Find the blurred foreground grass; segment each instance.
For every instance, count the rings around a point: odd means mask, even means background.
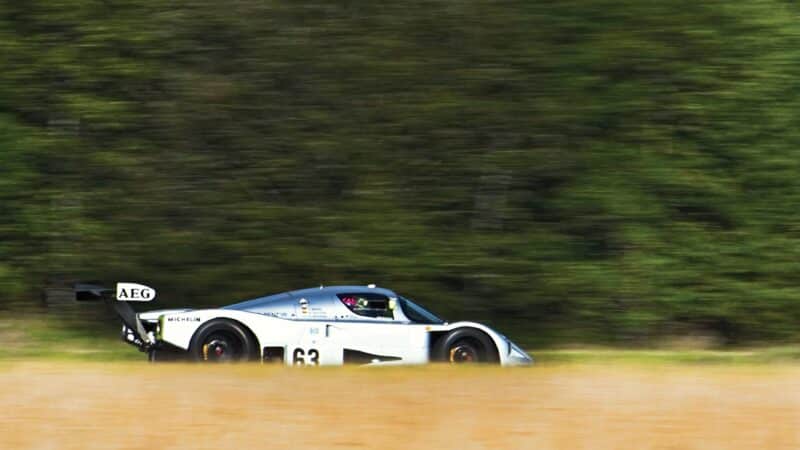
[[[793,365],[709,365],[663,364],[647,365],[547,364],[531,369],[513,369],[435,366],[366,368],[354,367],[311,370],[251,365],[228,366],[58,361],[0,360],[0,449],[111,450],[265,448],[297,450],[329,448],[362,449],[508,449],[700,449],[800,449],[800,367]]]
[[[106,328],[81,330],[62,322],[50,319],[1,319],[0,324],[0,338],[4,343],[4,351],[0,353],[0,359],[91,361],[145,361],[145,355],[131,346],[125,344]],[[800,345],[787,345],[725,350],[671,348],[667,349],[629,349],[596,347],[541,349],[529,348],[528,352],[535,358],[537,365],[594,363],[605,364],[800,364]]]

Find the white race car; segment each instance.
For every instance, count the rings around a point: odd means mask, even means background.
[[[390,290],[374,286],[332,286],[297,290],[258,298],[215,309],[174,309],[135,313],[126,300],[151,300],[154,295],[145,290],[121,291],[118,284],[116,301],[111,300],[112,305],[123,320],[122,339],[147,352],[151,360],[185,359],[210,362],[249,361],[276,362],[293,365],[390,364],[422,364],[430,362],[466,363],[479,362],[511,366],[532,364],[532,358],[503,335],[482,324],[471,322],[447,323],[422,307]],[[130,298],[143,294],[148,298]]]

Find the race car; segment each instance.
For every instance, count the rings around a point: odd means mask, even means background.
[[[485,363],[509,366],[529,365],[534,361],[528,354],[503,335],[484,325],[473,322],[446,322],[413,301],[390,290],[373,285],[361,286],[330,286],[297,290],[270,295],[214,309],[172,309],[135,313],[127,301],[151,301],[155,294],[143,285],[118,285],[116,300],[111,300],[111,304],[123,321],[122,339],[147,353],[152,361],[180,359],[207,362],[263,361],[294,365],[339,365],[349,363],[376,365],[409,364],[423,364],[431,362],[462,363]],[[134,286],[127,292],[123,286]]]

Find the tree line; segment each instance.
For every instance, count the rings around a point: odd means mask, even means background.
[[[416,300],[449,319],[471,318],[494,324],[527,345],[593,343],[646,345],[675,336],[710,335],[723,345],[788,341],[798,337],[800,225],[795,199],[799,198],[800,23],[796,4],[779,0],[711,1],[395,1],[294,2],[270,0],[103,1],[35,0],[0,4],[0,307],[14,310],[35,301],[40,288],[60,280],[131,280],[158,287],[161,305],[217,305],[279,291],[322,284],[378,283]]]

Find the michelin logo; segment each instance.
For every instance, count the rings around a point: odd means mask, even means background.
[[[134,283],[120,282],[116,284],[116,299],[119,301],[135,301],[146,302],[154,300],[156,296],[156,290],[145,285]]]
[[[167,318],[168,323],[169,322],[200,322],[202,318],[198,317],[184,317],[178,316],[180,317],[171,317]]]

